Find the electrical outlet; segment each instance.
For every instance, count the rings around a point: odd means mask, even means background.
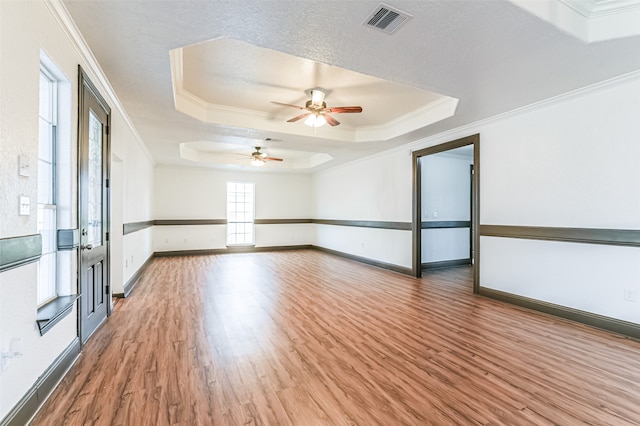
[[[624,300],[630,302],[636,302],[637,300],[637,293],[635,289],[626,288],[625,290],[624,288]]]

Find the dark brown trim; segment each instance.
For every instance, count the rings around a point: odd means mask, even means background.
[[[152,225],[161,226],[166,226],[189,225],[225,225],[228,221],[225,219],[165,219],[163,220],[154,220]]]
[[[12,409],[0,422],[0,426],[22,426],[27,425],[40,408],[57,385],[67,373],[79,356],[81,348],[79,338],[76,337],[71,343],[56,359],[38,379],[29,390]]]
[[[145,229],[150,227],[154,225],[156,221],[150,220],[146,221],[144,221],[127,223],[123,224],[123,235],[125,235]]]
[[[378,261],[371,259],[347,253],[314,245],[312,248],[323,252],[355,261],[377,267],[399,273],[406,275],[413,276],[413,272],[411,268],[408,268],[396,265]]]
[[[248,253],[290,250],[313,249],[370,265],[407,275],[412,275],[411,269],[350,254],[334,250],[313,245],[294,245],[290,246],[278,246],[256,247],[252,246],[238,247],[230,247],[222,249],[211,249],[189,250],[155,252],[152,257],[192,256],[229,254],[234,253]],[[113,294],[117,297],[124,297],[120,294]],[[143,273],[139,271],[138,277]]]
[[[473,275],[473,289],[474,293],[478,293],[480,289],[480,269],[481,265],[480,236],[480,165],[480,137],[477,133],[474,137],[474,159],[472,181],[472,237],[472,253]]]
[[[413,157],[420,157],[435,154],[474,144],[479,141],[479,134],[476,134],[458,139],[448,142],[425,148],[413,152]]]
[[[0,272],[15,268],[34,262],[38,261],[41,256],[42,250],[42,238],[40,234],[34,234],[32,235],[20,236],[0,239]]]
[[[311,223],[314,221],[311,219],[255,219],[253,223],[257,225],[270,224],[296,224]]]
[[[421,195],[421,170],[420,157],[447,151],[469,145],[473,145],[473,158],[474,168],[471,192],[472,202],[472,213],[471,224],[473,255],[472,261],[473,267],[473,290],[476,294],[479,290],[480,264],[480,235],[479,231],[480,193],[480,135],[476,134],[445,143],[412,152],[412,179],[413,183],[412,204],[412,274],[419,278],[422,273],[422,261],[421,236],[422,232],[421,209],[422,204]]]
[[[412,186],[413,190],[412,197],[412,275],[417,278],[422,277],[422,242],[422,216],[421,212],[422,208],[422,177],[422,169],[420,157],[416,152],[412,152]]]
[[[451,267],[465,265],[471,265],[471,259],[470,258],[466,259],[458,259],[442,261],[422,263],[422,268],[432,270],[430,269],[435,269]]]
[[[438,229],[459,228],[471,228],[471,221],[424,221],[420,224],[422,229]]]
[[[398,222],[376,221],[345,220],[337,220],[317,219],[313,219],[312,222],[317,224],[342,226],[359,227],[373,228],[397,230],[411,230],[411,223],[407,222]]]
[[[83,87],[87,88],[91,93],[92,96],[95,97],[97,101],[100,105],[106,112],[109,116],[111,113],[111,109],[109,105],[92,82],[88,74],[84,70],[81,65],[78,65],[78,77],[80,90],[81,92]],[[110,121],[108,124],[110,125]]]
[[[263,247],[247,246],[239,246],[217,249],[180,250],[176,251],[170,251],[156,252],[153,254],[157,257],[182,256],[214,255],[236,253],[246,253],[263,252],[285,250],[310,249],[314,247],[310,245],[292,245],[290,246],[267,246]]]
[[[550,303],[488,288],[481,287],[479,293],[483,296],[525,308],[559,317],[630,337],[640,340],[640,325],[633,323],[580,310]]]
[[[327,225],[342,226],[361,227],[396,230],[411,230],[411,223],[407,222],[372,221],[352,220],[309,219],[308,219],[255,219],[253,223],[257,225],[278,224],[302,224],[311,223]],[[123,232],[125,235],[152,226],[172,226],[195,225],[226,225],[227,219],[162,219],[158,220],[129,223],[123,225]]]
[[[541,240],[566,242],[623,246],[640,247],[640,230],[607,229],[587,228],[540,227],[523,226],[480,225],[480,236],[486,236]]]
[[[57,232],[57,246],[58,250],[71,250],[75,249],[79,247],[80,235],[79,229],[59,229]]]
[[[115,293],[111,296],[119,298],[124,298],[128,297],[135,287],[135,286],[140,278],[152,262],[154,257],[153,253],[123,286],[123,293]]]
[[[470,186],[472,189],[469,195],[470,195],[470,218],[474,218],[474,193],[473,189],[474,183],[474,166],[472,163],[469,167]],[[472,226],[474,224],[470,223],[469,242],[469,259],[473,259],[474,255],[474,234]]]
[[[75,295],[61,296],[54,299],[38,309],[36,322],[38,326],[41,336],[53,328],[53,326],[59,322],[71,312],[75,301],[81,296],[76,294]]]

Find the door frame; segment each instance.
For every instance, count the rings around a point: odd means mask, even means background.
[[[469,136],[412,152],[412,177],[413,181],[412,224],[412,274],[419,279],[422,275],[422,217],[421,213],[422,209],[421,182],[422,177],[420,161],[421,157],[451,150],[465,146],[473,145],[473,168],[474,172],[471,193],[472,200],[471,207],[473,213],[471,217],[471,226],[473,253],[472,261],[473,275],[473,292],[478,293],[479,289],[480,257],[479,232],[480,166],[480,134]]]
[[[81,177],[81,165],[82,157],[81,152],[82,138],[85,128],[84,121],[84,111],[86,104],[86,96],[87,92],[100,106],[106,112],[107,120],[103,140],[103,199],[104,203],[103,210],[104,243],[106,252],[104,262],[106,286],[106,311],[107,319],[111,314],[112,309],[111,298],[111,277],[110,264],[111,252],[110,245],[111,205],[110,196],[111,154],[110,132],[111,122],[111,109],[96,87],[91,81],[87,73],[83,70],[82,66],[78,64],[78,105],[77,154],[77,218],[78,228],[81,228]],[[78,269],[77,290],[82,299],[85,295],[81,294],[82,254],[82,248],[78,247]],[[82,336],[83,325],[82,310],[79,306],[77,313],[78,334],[82,346],[90,336],[82,343]]]

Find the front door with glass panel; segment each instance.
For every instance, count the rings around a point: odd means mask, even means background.
[[[79,135],[79,171],[79,223],[80,229],[79,284],[81,292],[79,330],[81,340],[83,344],[105,320],[108,313],[109,302],[108,225],[108,161],[109,156],[108,135],[109,109],[88,81],[84,79],[81,89],[81,101]]]

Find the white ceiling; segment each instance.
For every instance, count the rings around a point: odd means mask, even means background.
[[[229,160],[233,144],[248,155],[255,145],[264,146],[301,167],[287,167],[274,163],[274,170],[317,171],[540,101],[560,94],[640,69],[640,36],[635,35],[588,43],[545,17],[546,10],[527,11],[511,2],[499,0],[417,1],[388,1],[389,5],[414,16],[392,36],[363,26],[363,21],[380,3],[376,1],[215,0],[163,1],[64,0],[64,2],[157,163],[223,167],[242,167]],[[284,123],[299,112],[295,109],[275,106],[271,101],[303,105],[309,89],[316,87],[327,89],[327,106],[363,105],[363,114],[336,114],[341,126],[310,129],[300,122]],[[202,153],[200,161],[180,157],[181,146]],[[263,142],[267,138],[282,140],[276,144]],[[330,161],[311,161],[327,155]],[[452,100],[434,107],[442,99]]]
[[[325,99],[328,106],[350,105],[355,101],[366,109],[367,113],[341,117],[347,126],[375,125],[396,119],[439,98],[437,94],[418,88],[389,81],[249,44],[245,42],[227,38],[221,38],[183,48],[183,88],[210,104],[222,104],[247,111],[264,111],[272,115],[284,115],[285,120],[302,112],[273,104],[269,101],[303,105],[310,97],[308,91],[299,88],[321,88],[327,95]],[[382,96],[385,102],[379,102]]]

